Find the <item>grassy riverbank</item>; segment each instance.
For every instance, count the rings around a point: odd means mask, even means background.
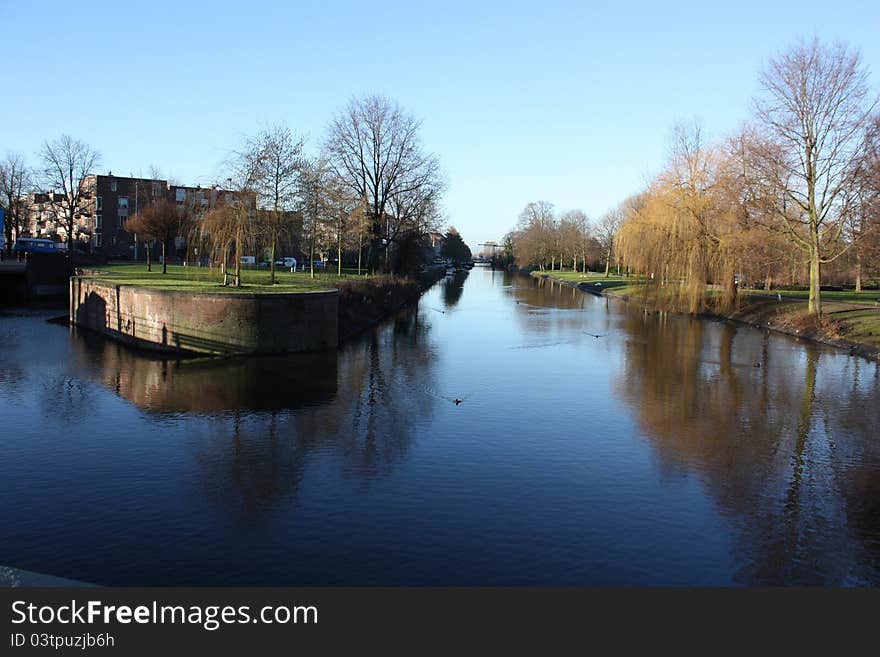
[[[855,303],[866,305],[880,305],[880,290],[864,290],[860,292],[855,292],[854,290],[832,291],[821,291],[821,298],[823,302],[830,301],[835,301]],[[809,296],[809,290],[771,290],[769,293],[763,290],[757,289],[747,289],[746,293],[757,295],[764,295],[769,294],[775,296],[778,294],[782,296],[797,299],[807,300]]]
[[[823,317],[818,321],[807,313],[807,294],[780,292],[780,296],[768,296],[762,293],[743,294],[740,310],[731,314],[732,318],[798,335],[841,346],[861,345],[869,349],[880,350],[880,308],[870,296],[864,293],[844,292],[822,292]],[[864,299],[858,303],[848,299]]]
[[[636,279],[613,275],[606,277],[602,273],[569,271],[542,271],[536,270],[531,272],[531,276],[540,278],[545,276],[562,281],[577,284],[585,283],[598,289],[607,290],[626,295],[635,293],[641,286],[640,282]]]
[[[737,309],[730,313],[714,315],[852,350],[875,359],[880,358],[880,292],[873,290],[859,292],[849,291],[822,291],[823,317],[818,321],[807,313],[807,291],[775,290],[769,293],[757,290],[742,290]],[[638,295],[642,301],[648,301],[645,286],[636,280],[619,277],[606,277],[597,273],[534,271],[531,276],[546,276],[569,283],[587,283],[610,293],[628,296]]]
[[[342,277],[333,272],[316,272],[315,278],[311,278],[308,271],[292,273],[286,270],[276,270],[276,284],[270,284],[270,271],[261,269],[242,269],[242,287],[222,286],[222,276],[218,269],[176,265],[169,265],[167,274],[163,274],[161,264],[154,264],[150,273],[143,264],[115,264],[101,267],[88,277],[117,285],[133,285],[164,290],[234,294],[299,293],[329,290],[346,281],[363,280],[364,276],[358,277],[356,273],[343,273]]]

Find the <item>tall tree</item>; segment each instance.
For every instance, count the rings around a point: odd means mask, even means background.
[[[51,196],[55,212],[63,218],[69,257],[73,256],[75,233],[74,231],[78,216],[89,207],[91,191],[83,183],[85,177],[91,173],[100,164],[100,154],[84,143],[69,136],[63,135],[52,142],[44,142],[40,154],[44,170],[44,186],[55,193]]]
[[[23,157],[17,153],[7,153],[4,160],[0,161],[0,207],[3,207],[6,213],[4,228],[7,253],[11,255],[13,230],[16,238],[20,235],[22,226],[26,220],[27,204],[25,197],[31,186],[31,172],[25,164]]]
[[[444,238],[441,248],[441,256],[448,259],[458,262],[463,262],[471,259],[472,255],[471,250],[463,240],[456,228],[450,227]]]
[[[328,224],[334,223],[335,217],[332,201],[332,193],[335,176],[327,161],[323,156],[303,162],[302,173],[300,179],[300,193],[303,221],[303,236],[307,243],[309,259],[310,277],[315,278],[315,254],[317,249],[324,246],[326,228]]]
[[[535,264],[544,272],[548,259],[552,258],[553,240],[556,225],[553,204],[545,201],[530,202],[519,215],[518,231],[516,248],[518,257],[522,259],[524,264]]]
[[[605,261],[605,276],[609,277],[612,257],[614,253],[616,236],[624,217],[624,212],[621,205],[611,210],[601,217],[596,229],[596,236],[601,246],[603,257]]]
[[[354,100],[332,121],[326,141],[326,150],[332,171],[350,187],[355,196],[366,200],[371,222],[371,236],[369,252],[369,265],[374,272],[378,267],[382,250],[390,246],[387,221],[391,199],[397,194],[405,194],[421,188],[428,183],[436,166],[436,158],[424,150],[419,136],[420,122],[389,99],[379,96],[369,96]]]
[[[839,257],[852,243],[841,239],[856,198],[855,178],[864,167],[870,150],[862,132],[877,101],[870,91],[860,55],[841,44],[826,46],[815,39],[798,46],[770,61],[760,78],[763,93],[755,102],[757,121],[765,137],[753,159],[752,180],[773,198],[772,214],[791,241],[806,254],[809,262],[809,313],[821,315],[821,265]]]
[[[586,238],[589,234],[589,221],[584,211],[579,209],[566,211],[559,223],[559,232],[564,255],[572,260],[572,271],[578,271],[578,257],[581,256],[581,264],[585,266],[586,260],[587,242]]]
[[[270,278],[273,285],[276,281],[275,260],[280,240],[291,231],[295,225],[293,211],[297,202],[300,189],[300,174],[303,162],[303,139],[293,134],[286,126],[276,126],[259,133],[249,144],[247,157],[254,162],[258,170],[256,185],[259,200],[266,211],[261,217],[261,227],[264,233],[264,239],[270,253]]]

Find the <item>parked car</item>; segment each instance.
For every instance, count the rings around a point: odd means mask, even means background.
[[[295,269],[297,265],[297,261],[296,258],[290,257],[285,257],[275,261],[276,267],[282,267],[290,269]]]
[[[59,247],[59,244],[52,240],[35,238],[17,238],[12,251],[19,252],[54,253],[65,250]]]
[[[255,256],[242,256],[241,259],[241,264],[244,265],[254,265],[256,264],[256,260]]]

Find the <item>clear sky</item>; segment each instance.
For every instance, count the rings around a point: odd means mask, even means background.
[[[710,137],[722,137],[748,118],[761,63],[803,38],[840,39],[861,50],[875,88],[880,88],[880,2],[743,1],[737,2],[433,2],[351,2],[340,0],[314,2],[117,0],[113,2],[0,0],[0,154],[15,149],[35,164],[40,142],[67,132],[102,152],[102,171],[147,176],[151,166],[180,182],[208,184],[220,178],[220,163],[245,135],[280,121],[306,136],[310,151],[318,151],[329,119],[353,96],[375,93],[388,95],[422,120],[425,146],[439,155],[448,181],[444,212],[470,245],[501,238],[529,200],[548,200],[562,210],[582,207],[594,219],[644,184],[662,164],[671,127],[677,120],[699,119]]]

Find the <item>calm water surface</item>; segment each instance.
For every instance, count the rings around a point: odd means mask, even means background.
[[[44,320],[55,313],[19,311],[0,312],[0,564],[111,585],[543,584],[548,585],[880,584],[880,370],[871,362],[750,328],[718,322],[656,315],[550,283],[475,268],[467,278],[447,279],[430,290],[418,305],[336,353],[278,358],[161,361]]]

